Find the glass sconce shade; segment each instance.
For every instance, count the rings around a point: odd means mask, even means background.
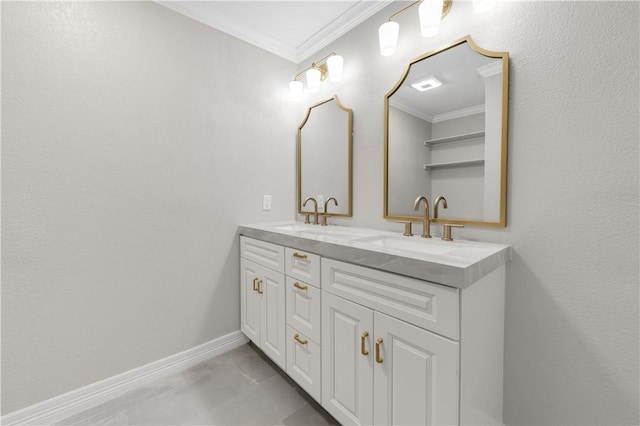
[[[398,39],[399,29],[399,24],[393,21],[389,21],[379,26],[379,36],[380,54],[383,56],[390,56],[395,53]]]
[[[473,4],[474,10],[477,13],[482,13],[487,11],[493,8],[496,4],[496,0],[473,0]]]
[[[424,0],[419,7],[419,16],[421,31],[423,37],[431,37],[438,33],[443,9],[443,0]]]
[[[318,92],[320,84],[321,77],[321,73],[318,69],[312,68],[306,71],[307,86],[310,92]]]
[[[300,81],[294,80],[289,83],[290,96],[291,100],[295,101],[299,101],[302,99],[303,87],[303,83]]]
[[[343,72],[343,57],[339,55],[334,55],[329,57],[327,61],[327,65],[329,74],[329,78],[331,82],[338,82],[342,80]]]

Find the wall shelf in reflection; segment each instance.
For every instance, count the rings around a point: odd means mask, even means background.
[[[474,160],[456,161],[452,162],[440,163],[426,164],[423,166],[424,170],[428,170],[440,168],[445,168],[460,167],[469,166],[484,165],[485,159],[476,159]]]
[[[475,132],[466,134],[458,135],[447,137],[428,140],[424,141],[424,145],[426,146],[438,144],[455,142],[473,139],[482,138],[486,135],[484,131]]]

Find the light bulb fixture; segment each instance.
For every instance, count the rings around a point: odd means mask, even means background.
[[[317,61],[313,63],[294,77],[294,80],[289,83],[290,94],[291,100],[297,101],[301,100],[304,86],[302,82],[297,79],[305,73],[308,91],[312,93],[319,91],[321,81],[323,81],[328,77],[331,82],[336,82],[341,81],[343,74],[343,57],[333,52]]]
[[[331,55],[327,60],[327,64],[329,76],[329,80],[332,82],[338,82],[342,80],[343,74],[343,57],[339,55]]]
[[[399,24],[393,21],[389,21],[379,26],[379,36],[380,54],[383,56],[389,56],[394,54],[396,50],[399,31]]]
[[[452,4],[452,0],[419,0],[412,3],[390,16],[387,23],[386,22],[379,27],[379,38],[380,52],[382,56],[389,56],[394,54],[396,49],[399,30],[399,24],[392,20],[414,6],[419,4],[419,15],[421,32],[424,37],[429,37],[435,35],[439,29],[441,19],[447,15],[451,8]],[[494,0],[484,0],[487,1],[496,1]]]
[[[432,37],[438,33],[442,16],[441,14],[443,10],[443,0],[423,0],[419,7],[419,18],[422,37]]]
[[[301,81],[295,80],[289,83],[290,94],[291,100],[298,101],[302,99],[303,88],[303,84]]]
[[[322,75],[321,71],[317,68],[311,68],[306,71],[306,75],[307,85],[309,92],[319,92],[320,83]]]

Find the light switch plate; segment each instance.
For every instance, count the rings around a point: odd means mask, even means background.
[[[265,211],[270,211],[272,207],[272,196],[270,195],[263,195],[263,201],[262,210]]]

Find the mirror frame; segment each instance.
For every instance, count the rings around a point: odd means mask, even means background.
[[[352,109],[345,107],[340,101],[336,94],[330,98],[317,102],[309,107],[306,115],[298,128],[297,145],[297,199],[298,214],[308,213],[302,211],[302,129],[308,120],[313,109],[329,102],[334,101],[337,106],[348,114],[348,124],[347,134],[348,147],[347,145],[348,156],[347,160],[348,164],[348,188],[347,213],[324,213],[328,217],[352,217],[353,209],[353,205],[352,201],[353,197],[353,162],[352,158],[353,154],[353,113]]]
[[[477,53],[491,58],[502,59],[503,82],[502,87],[502,114],[501,147],[500,206],[500,219],[496,222],[458,219],[435,218],[430,221],[434,223],[448,223],[474,226],[495,227],[506,227],[506,205],[507,183],[507,153],[508,95],[509,67],[508,52],[495,52],[481,48],[472,40],[472,36],[468,35],[439,49],[427,53],[411,60],[402,76],[395,86],[385,95],[384,104],[384,204],[384,219],[412,221],[417,222],[423,220],[424,216],[413,216],[393,215],[389,214],[388,198],[389,188],[389,162],[389,99],[401,86],[408,76],[412,66],[418,62],[459,45],[466,43]],[[433,199],[428,201],[432,203]]]

